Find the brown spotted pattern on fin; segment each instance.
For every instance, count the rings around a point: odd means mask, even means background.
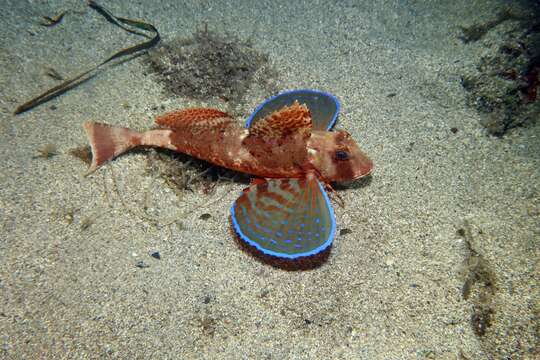
[[[286,106],[279,110],[272,113],[262,120],[258,122],[250,128],[250,136],[253,136],[265,139],[279,138],[296,132],[300,132],[309,138],[312,126],[311,114],[306,105],[300,105],[297,100],[290,106]]]
[[[226,113],[216,109],[206,108],[192,108],[170,112],[157,117],[155,121],[157,125],[171,129],[184,130],[196,129],[200,130],[204,129],[224,127],[231,125],[233,122],[232,118]]]
[[[243,144],[260,165],[271,168],[296,172],[305,166],[307,159],[307,142],[310,136],[312,124],[311,117],[309,110],[305,105],[301,105],[296,101],[290,106],[286,106],[263,119],[249,129],[249,135],[243,140]]]

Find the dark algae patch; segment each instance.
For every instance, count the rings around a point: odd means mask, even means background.
[[[471,304],[470,324],[475,335],[481,338],[484,337],[491,326],[494,313],[492,306],[493,298],[496,292],[494,276],[488,264],[481,254],[477,252],[473,246],[474,241],[470,224],[466,220],[463,228],[458,229],[457,234],[465,240],[466,250],[463,272],[465,279],[462,289],[462,298]]]
[[[491,322],[493,311],[491,308],[478,307],[474,307],[471,317],[471,325],[474,332],[477,336],[481,337],[485,335],[488,328],[492,325]]]
[[[84,163],[88,165],[90,165],[92,161],[92,153],[90,147],[91,146],[84,145],[74,148],[68,150],[68,154],[80,160]]]
[[[464,240],[465,248],[465,257],[462,268],[462,273],[464,281],[461,290],[461,295],[466,304],[468,311],[468,320],[470,328],[480,342],[482,349],[490,359],[537,358],[533,356],[538,354],[538,337],[534,329],[538,329],[538,309],[529,309],[531,313],[522,313],[527,318],[517,319],[515,315],[508,312],[508,308],[504,304],[503,297],[507,297],[510,290],[504,280],[506,274],[495,272],[500,269],[496,261],[486,259],[487,254],[483,254],[483,243],[487,241],[488,235],[483,232],[481,228],[465,221],[462,227],[457,230],[457,235]],[[497,277],[501,279],[499,284]]]
[[[194,187],[200,184],[200,182],[206,180],[198,174],[203,174],[211,165],[201,161],[193,161],[186,155],[167,151],[161,152],[155,151],[151,151],[146,162],[146,171],[148,175],[157,175],[163,180],[165,184],[175,192],[178,197],[182,197],[182,194],[187,191],[192,192]]]
[[[471,297],[471,291],[477,287],[481,290],[479,294],[479,300],[485,304],[495,292],[495,284],[494,277],[487,263],[481,255],[473,247],[471,243],[472,237],[471,228],[467,221],[464,227],[458,230],[458,235],[464,239],[467,249],[466,257],[464,267],[465,277],[465,281],[462,288],[462,296],[464,300],[469,300]]]
[[[481,123],[491,135],[502,136],[509,130],[519,126],[525,126],[535,123],[540,116],[540,102],[537,97],[539,82],[538,77],[540,66],[540,13],[540,5],[529,4],[527,9],[514,8],[501,11],[495,20],[490,20],[485,23],[462,28],[463,34],[462,39],[466,44],[482,39],[484,35],[507,20],[513,20],[507,25],[510,30],[503,33],[500,42],[493,44],[488,44],[493,50],[481,58],[475,73],[462,76],[462,85],[467,92],[468,104],[476,109],[481,116]]]
[[[221,181],[230,181],[234,179],[247,183],[248,176],[244,174],[238,173],[222,168],[214,166],[204,161],[193,158],[187,155],[167,150],[158,149],[160,150],[152,149],[146,160],[146,174],[153,176],[159,176],[169,188],[174,191],[177,197],[181,198],[185,192],[199,192],[205,195],[210,195],[213,191],[217,183]],[[201,217],[204,221],[209,218]]]
[[[276,77],[276,73],[271,66],[268,55],[256,50],[250,42],[241,40],[232,35],[222,35],[209,30],[205,25],[204,29],[196,31],[189,39],[179,38],[163,44],[151,52],[147,62],[151,72],[155,74],[169,96],[177,96],[204,100],[218,97],[224,101],[240,102],[254,82],[258,82],[265,87],[271,87],[272,79]]]
[[[462,33],[461,40],[466,43],[477,41],[479,40],[492,29],[499,25],[508,20],[518,20],[523,17],[512,12],[509,8],[505,8],[498,13],[495,18],[482,23],[474,24],[470,26],[460,26]]]

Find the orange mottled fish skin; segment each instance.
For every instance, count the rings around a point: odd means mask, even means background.
[[[225,113],[212,109],[201,108],[199,109],[189,109],[177,111],[157,117],[156,124],[170,129],[170,148],[223,167],[261,177],[278,178],[289,177],[293,178],[302,177],[310,167],[307,161],[307,150],[305,145],[310,134],[299,136],[297,131],[289,131],[278,136],[279,130],[270,128],[245,129]]]
[[[373,167],[371,160],[361,151],[357,144],[347,132],[341,131],[334,132],[313,130],[310,110],[305,106],[295,102],[290,106],[286,106],[254,124],[248,129],[242,127],[226,113],[216,109],[202,108],[185,109],[168,113],[156,118],[156,122],[161,128],[140,133],[130,129],[91,122],[84,124],[93,151],[93,161],[89,169],[90,172],[115,157],[137,146],[147,146],[160,147],[178,151],[223,167],[265,178],[301,178],[310,173],[325,182],[352,180],[369,174]]]
[[[210,108],[190,108],[171,112],[157,117],[155,121],[160,126],[172,129],[177,128],[184,128],[194,124],[194,123],[203,124],[203,123],[213,119],[226,118],[231,118],[228,114],[219,110]],[[211,126],[211,123],[206,125]]]

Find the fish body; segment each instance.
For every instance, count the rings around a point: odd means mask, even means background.
[[[368,175],[372,171],[373,163],[360,149],[347,131],[327,131],[318,127],[314,129],[312,115],[307,105],[294,101],[243,128],[226,113],[215,109],[201,108],[186,109],[172,112],[156,117],[156,123],[160,128],[141,133],[127,128],[110,126],[102,123],[88,122],[84,124],[92,149],[93,159],[89,171],[93,171],[111,159],[135,147],[142,146],[160,147],[187,154],[225,168],[250,174],[260,178],[244,190],[231,209],[232,223],[241,240],[263,254],[282,259],[295,260],[316,255],[330,248],[335,232],[334,214],[324,188],[330,182],[351,180]]]
[[[251,128],[243,128],[226,113],[213,109],[199,108],[180,110],[156,117],[156,124],[163,128],[140,133],[123,127],[113,127],[102,123],[88,122],[84,124],[93,151],[93,161],[89,170],[93,171],[107,161],[137,146],[145,146],[165,148],[192,156],[226,168],[264,178],[300,178],[311,172],[324,182],[351,180],[369,174],[373,166],[371,160],[365,155],[347,132],[343,131],[334,132],[315,130],[311,130],[311,120],[309,110],[306,106],[295,103],[289,107],[285,107]]]

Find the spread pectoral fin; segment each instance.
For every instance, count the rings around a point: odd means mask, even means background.
[[[305,89],[286,91],[267,100],[257,107],[247,120],[246,127],[251,128],[264,119],[270,114],[277,111],[285,106],[289,106],[296,101],[307,106],[311,114],[313,130],[331,130],[337,119],[340,107],[338,99],[331,94],[317,90]]]
[[[232,221],[234,228],[241,240],[265,254],[280,258],[295,259],[302,257],[315,255],[327,249],[331,246],[335,233],[335,220],[333,210],[328,198],[322,186],[316,178],[310,176],[302,179],[269,179],[256,183],[245,189],[233,205],[231,209]]]

